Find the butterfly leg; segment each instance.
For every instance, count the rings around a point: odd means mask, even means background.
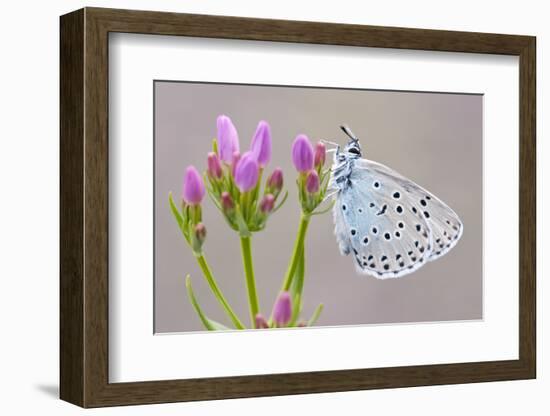
[[[339,148],[340,146],[339,144],[328,140],[322,139],[321,138],[321,142],[322,142],[326,144],[334,146],[335,148]],[[333,150],[332,148],[331,150]]]
[[[337,189],[334,187],[332,187],[331,192],[327,194],[324,198],[322,202],[325,202],[330,199],[337,194],[340,190],[339,188]]]
[[[346,168],[347,163],[344,162],[344,163],[339,164],[335,166],[331,167],[331,172],[334,172],[344,168],[345,166]]]

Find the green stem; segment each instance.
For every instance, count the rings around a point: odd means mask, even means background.
[[[256,289],[252,258],[251,247],[251,241],[250,237],[245,237],[241,236],[241,249],[248,293],[250,312],[251,323],[253,328],[255,327],[255,318],[259,311],[259,304]]]
[[[196,257],[200,267],[212,291],[219,302],[237,329],[245,329],[244,325],[239,319],[226,300],[218,286],[213,276],[209,266],[206,260],[203,255],[201,255]]]
[[[314,325],[318,319],[324,307],[324,305],[323,304],[319,304],[315,310],[312,316],[308,322],[307,325],[308,327]]]
[[[288,326],[293,327],[299,318],[301,313],[302,295],[304,283],[305,271],[305,244],[303,244],[300,251],[298,263],[296,270],[295,278],[293,279],[291,287],[291,291],[293,299],[292,318]]]
[[[295,241],[293,252],[289,266],[287,271],[282,289],[282,291],[288,291],[290,287],[302,254],[302,249],[304,245],[305,238],[310,220],[310,216],[302,213],[299,226],[298,231],[297,237]]]

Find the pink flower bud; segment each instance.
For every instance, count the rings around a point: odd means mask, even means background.
[[[297,136],[293,143],[292,148],[292,160],[294,165],[299,172],[307,172],[313,168],[313,148],[307,136],[302,134]]]
[[[276,195],[282,190],[283,184],[283,172],[281,168],[277,167],[272,173],[268,179],[267,182],[267,187],[270,191]]]
[[[205,194],[205,188],[200,174],[194,166],[189,166],[185,172],[183,184],[183,198],[186,203],[190,205],[196,205],[200,204]]]
[[[208,172],[211,178],[220,179],[222,176],[222,167],[219,159],[216,153],[212,152],[209,152],[207,160]]]
[[[231,161],[232,171],[233,177],[235,174],[236,167],[241,157],[241,154],[237,151],[233,153]]]
[[[272,194],[266,194],[262,199],[260,203],[260,211],[265,214],[269,213],[273,210],[274,206],[275,198]]]
[[[274,321],[278,327],[285,326],[290,321],[292,314],[292,304],[290,295],[288,291],[283,291],[276,300],[273,311],[273,317]]]
[[[231,163],[234,152],[239,151],[239,140],[237,131],[231,120],[228,116],[220,115],[217,119],[217,134],[218,148],[221,160],[227,163]]]
[[[311,170],[307,175],[306,180],[306,189],[309,194],[314,194],[318,192],[320,187],[320,183],[318,174],[315,170]]]
[[[235,207],[234,201],[233,200],[229,193],[224,191],[221,195],[221,203],[223,211],[227,214],[232,212]]]
[[[265,329],[269,328],[268,323],[264,317],[259,313],[258,313],[255,318],[255,327],[258,329]]]
[[[240,159],[237,163],[235,169],[234,178],[237,185],[241,192],[245,192],[250,190],[255,187],[258,181],[259,173],[259,166],[254,155],[250,152],[246,152]]]
[[[324,166],[326,158],[326,147],[324,143],[320,142],[318,142],[315,147],[314,158],[314,166],[317,168]]]
[[[267,122],[262,120],[258,125],[256,131],[252,140],[250,149],[256,158],[258,163],[261,168],[265,167],[269,162],[271,158],[272,150],[272,146],[270,126]]]
[[[195,236],[200,245],[201,244],[204,243],[204,242],[206,238],[206,228],[203,223],[199,223],[195,226],[194,233],[195,231]]]

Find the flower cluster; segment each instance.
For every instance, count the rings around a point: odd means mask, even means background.
[[[207,171],[208,191],[217,207],[223,214],[231,228],[239,232],[241,236],[247,236],[264,228],[269,215],[278,209],[286,199],[286,195],[278,201],[283,185],[283,174],[281,168],[276,168],[267,179],[262,193],[261,182],[264,171],[271,159],[272,149],[271,129],[268,123],[264,121],[260,121],[251,142],[250,149],[241,155],[238,133],[230,118],[222,114],[217,121],[218,135],[214,141],[213,150],[208,156],[207,162],[208,167]]]
[[[202,246],[206,237],[206,229],[202,221],[202,212],[201,203],[205,194],[205,188],[200,174],[194,166],[190,166],[185,170],[182,193],[181,212],[176,206],[170,193],[169,201],[172,212],[187,242],[191,247],[195,256],[200,256],[202,252]]]
[[[326,147],[322,142],[318,142],[314,148],[306,135],[301,134],[297,136],[292,145],[292,161],[299,174],[297,181],[299,196],[303,214],[307,216],[315,213],[315,209],[324,201],[329,181],[330,175],[329,169],[324,169],[324,165],[326,160]]]
[[[185,239],[192,250],[211,290],[235,328],[246,329],[244,325],[226,300],[204,256],[203,247],[206,237],[206,228],[202,221],[202,202],[207,192],[226,220],[229,226],[239,234],[245,279],[248,296],[251,327],[259,329],[313,325],[322,310],[323,304],[319,305],[308,322],[300,321],[305,273],[305,237],[311,217],[327,211],[317,209],[325,199],[330,171],[324,169],[326,154],[325,146],[319,141],[314,149],[306,135],[297,135],[292,147],[292,160],[298,172],[297,184],[302,213],[292,255],[281,290],[275,301],[270,318],[266,319],[261,313],[256,289],[251,240],[252,233],[259,232],[265,228],[269,216],[279,209],[286,200],[288,192],[283,193],[283,171],[279,168],[273,169],[262,187],[262,178],[272,155],[272,140],[270,125],[264,121],[259,122],[248,150],[241,154],[238,133],[230,118],[221,114],[217,119],[217,136],[213,143],[213,149],[207,156],[205,172],[202,176],[194,166],[189,166],[185,171],[183,185],[181,209],[177,207],[170,193],[169,200],[171,210]],[[195,296],[189,275],[186,280],[186,286],[191,303],[203,325],[209,330],[221,330],[229,328],[208,318],[202,310]]]

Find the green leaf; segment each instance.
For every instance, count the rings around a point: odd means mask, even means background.
[[[191,284],[191,280],[189,274],[186,277],[186,287],[188,295],[194,309],[205,328],[210,331],[224,330],[228,330],[229,328],[215,321],[208,318],[203,312],[195,297]]]
[[[279,210],[286,201],[288,197],[288,191],[285,191],[285,193],[282,199],[274,208],[271,212],[271,214],[272,214]]]
[[[208,193],[219,197],[220,192],[219,191],[219,183],[215,180],[206,172],[203,175],[203,181],[207,190]]]
[[[312,216],[317,215],[321,215],[331,210],[333,207],[335,203],[335,202],[334,198],[327,207],[318,211],[315,211],[311,214]]]
[[[327,170],[322,171],[320,177],[321,181],[319,182],[324,183],[328,183],[330,178],[330,169],[325,169]]]
[[[236,205],[235,208],[235,218],[237,227],[239,231],[240,236],[243,237],[249,237],[251,234],[247,224],[244,218],[241,210],[240,205]]]
[[[293,295],[293,305],[292,316],[291,321],[289,326],[294,326],[299,317],[301,310],[301,302],[304,283],[305,273],[305,250],[303,244],[298,255],[300,256],[297,265],[293,280],[291,286],[291,292]]]
[[[307,326],[312,326],[315,324],[319,317],[324,307],[324,306],[322,303],[318,305],[309,321],[308,320]]]
[[[296,294],[293,299],[291,320],[289,322],[288,327],[294,327],[299,317],[301,308],[301,298],[300,294]]]
[[[207,193],[209,197],[218,210],[222,212],[223,214],[223,209],[220,203],[213,192],[212,192],[211,188],[207,188],[208,192]]]
[[[169,202],[172,213],[176,220],[180,228],[183,228],[183,225],[184,221],[182,216],[179,210],[175,204],[173,200],[172,192],[170,192],[169,195]]]
[[[234,201],[238,201],[240,200],[240,196],[241,194],[239,188],[235,185],[233,176],[231,166],[226,166],[227,173],[224,177],[226,183],[224,189],[228,191]]]
[[[256,185],[252,191],[252,201],[255,202],[258,198],[259,193],[260,191],[263,174],[263,168],[260,168],[258,178]]]
[[[185,224],[185,220],[183,216],[175,204],[172,195],[171,191],[169,194],[169,203],[171,211],[177,223],[187,242],[189,243],[189,239],[186,228]]]

